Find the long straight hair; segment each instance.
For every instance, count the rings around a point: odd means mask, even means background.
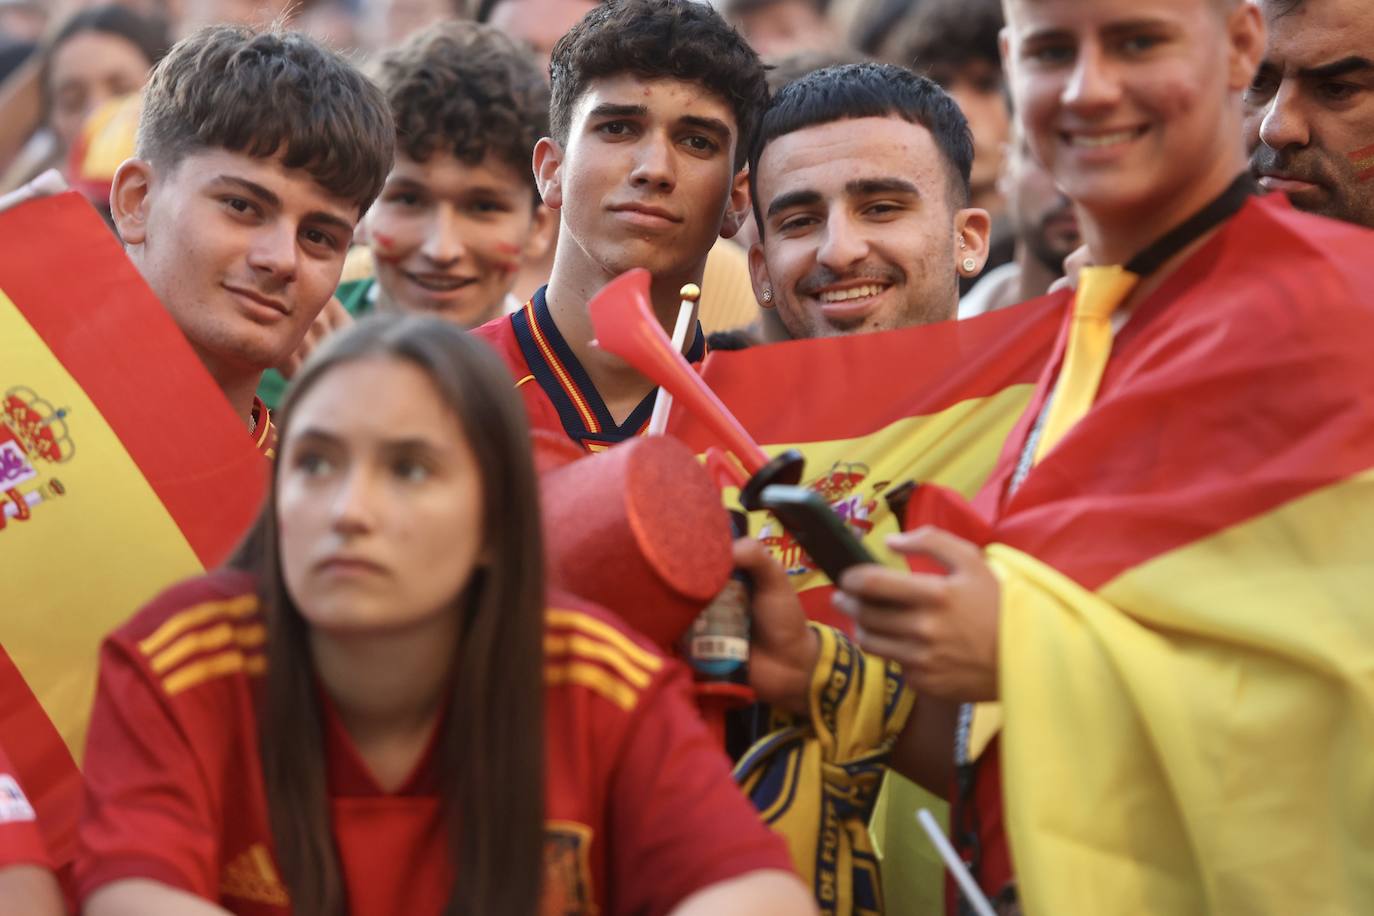
[[[444,912],[450,916],[533,916],[539,904],[542,874],[544,797],[543,636],[544,586],[542,541],[528,425],[507,371],[486,345],[437,317],[372,317],[335,336],[310,360],[295,381],[280,412],[281,456],[289,450],[293,407],[341,366],[364,359],[395,359],[421,367],[457,418],[477,459],[484,490],[482,533],[490,561],[455,599],[454,613],[464,616],[453,660],[452,692],[440,739],[440,779],[455,885]],[[280,471],[274,468],[271,492],[259,521],[233,562],[256,573],[268,630],[267,669],[259,714],[261,758],[273,837],[294,911],[302,916],[344,916],[348,898],[331,826],[322,718],[307,624],[287,592],[281,563],[276,485]]]

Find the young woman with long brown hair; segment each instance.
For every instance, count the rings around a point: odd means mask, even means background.
[[[280,416],[281,448],[267,505],[235,568],[184,583],[163,594],[106,642],[87,752],[88,799],[76,876],[85,912],[95,914],[341,914],[794,913],[811,911],[810,895],[788,871],[788,856],[730,782],[724,760],[693,713],[683,673],[603,610],[545,591],[535,480],[524,413],[500,362],[484,345],[438,318],[370,319],[331,340],[298,377]]]

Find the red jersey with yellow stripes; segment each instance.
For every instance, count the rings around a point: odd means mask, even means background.
[[[588,451],[600,451],[643,432],[651,417],[657,389],[649,393],[622,423],[617,424],[594,385],[552,319],[545,297],[545,288],[540,288],[521,311],[492,320],[471,332],[487,341],[505,361],[521,393],[532,429],[542,429],[565,435]],[[707,352],[705,336],[698,324],[693,343],[685,355],[690,363],[701,363]]]
[[[266,635],[250,576],[223,571],[181,584],[163,594],[105,642],[87,752],[87,805],[80,830],[76,880],[83,900],[102,885],[124,878],[152,879],[199,896],[243,916],[284,916],[292,911],[273,847],[258,751],[257,715]],[[692,709],[686,674],[605,611],[556,596],[547,612],[545,640],[546,822],[544,914],[664,914],[697,889],[759,869],[791,869],[785,848],[762,824],[730,778],[726,762]],[[325,751],[333,828],[353,916],[440,913],[452,886],[433,746],[399,790],[389,793],[379,788],[327,699],[323,697]]]
[[[16,770],[0,746],[0,867],[21,864],[33,864],[51,868],[53,864],[38,826],[36,813],[22,787]]]

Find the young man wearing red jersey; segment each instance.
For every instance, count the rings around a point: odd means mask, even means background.
[[[717,238],[732,236],[749,213],[745,160],[753,125],[768,96],[758,56],[710,7],[685,0],[615,0],[592,9],[554,48],[552,65],[551,136],[541,140],[534,151],[534,166],[543,202],[560,213],[560,230],[551,280],[522,311],[476,330],[505,358],[523,395],[532,426],[563,434],[590,451],[605,448],[639,433],[648,422],[657,390],[654,384],[618,358],[596,348],[586,303],[602,286],[630,268],[646,268],[653,274],[652,299],[655,315],[669,332],[674,328],[685,283],[700,283],[708,252]],[[689,361],[704,357],[704,336],[699,330],[684,345]]]
[[[266,455],[274,454],[274,437],[268,412],[254,394],[264,371],[284,361],[295,350],[336,287],[356,223],[379,192],[391,163],[394,138],[390,113],[379,91],[343,59],[301,34],[224,26],[206,29],[178,43],[161,62],[146,87],[135,153],[116,173],[111,190],[112,219],[132,261],[173,318]]]
[[[57,916],[65,912],[62,895],[52,871],[53,863],[38,828],[35,811],[22,789],[13,766],[0,747],[0,912],[17,916]]]

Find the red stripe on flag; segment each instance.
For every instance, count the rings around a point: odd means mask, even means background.
[[[1254,200],[1143,303],[1119,335],[1094,408],[1042,461],[1002,508],[994,538],[1037,557],[1092,591],[1143,561],[1212,535],[1374,465],[1374,359],[1374,259],[1369,259],[1370,232],[1298,212],[1281,196]],[[998,471],[979,503],[1003,491],[1025,435],[1009,442]]]
[[[932,415],[963,401],[994,395],[1012,385],[1034,383],[1043,368],[1060,325],[1067,296],[1062,293],[975,318],[873,334],[789,342],[735,352],[715,351],[706,362],[702,375],[725,404],[761,444],[800,443],[862,437],[906,418]],[[677,411],[669,430],[698,452],[715,443],[709,433],[685,415]]]
[[[14,767],[19,780],[35,809],[49,854],[59,867],[71,861],[75,853],[75,830],[82,803],[82,785],[78,769],[61,737],[4,649],[0,646],[0,723],[4,723],[4,749]]]
[[[0,264],[0,287],[90,398],[158,496],[203,564],[219,563],[233,547],[258,510],[266,479],[267,464],[254,449],[243,418],[237,417],[173,321],[148,288],[108,228],[85,200],[73,192],[25,204],[0,215],[0,238],[5,238],[6,254]]]

